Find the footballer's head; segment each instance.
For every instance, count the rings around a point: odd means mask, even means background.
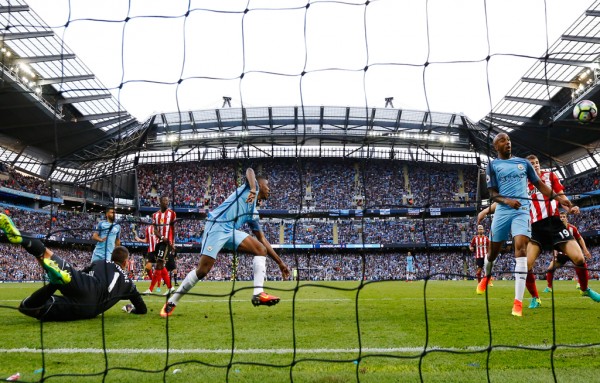
[[[477,228],[477,232],[479,235],[483,235],[484,233],[484,229],[483,225],[478,225]]]
[[[256,177],[257,180],[259,185],[259,189],[258,200],[267,200],[270,195],[270,191],[269,182],[267,178],[264,176],[260,175]]]

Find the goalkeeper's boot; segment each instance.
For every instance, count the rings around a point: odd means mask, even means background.
[[[512,310],[512,315],[518,317],[522,317],[522,302],[516,299],[515,298]]]
[[[259,294],[253,295],[251,302],[255,306],[263,305],[270,306],[276,305],[280,300],[280,298],[266,293],[267,292],[262,292]]]
[[[171,316],[176,307],[175,303],[171,302],[167,302],[163,307],[160,312],[160,316],[163,318],[167,318],[167,317]]]
[[[20,231],[16,227],[10,217],[5,214],[0,213],[0,228],[5,234],[10,242],[14,244],[20,244],[22,241],[22,237]]]
[[[476,289],[476,293],[479,295],[481,295],[485,293],[487,286],[491,277],[485,277],[484,276],[478,284]]]
[[[586,296],[591,298],[592,300],[596,302],[600,302],[600,294],[596,292],[590,288],[588,288],[588,289],[584,291],[580,291],[580,293],[582,296]]]
[[[543,291],[543,293],[550,293],[554,290],[550,287],[546,287]]]
[[[49,258],[43,258],[43,264],[42,266],[46,272],[46,273],[51,284],[60,285],[64,284],[68,284],[71,280],[71,274],[67,271],[60,268],[57,262]]]
[[[539,297],[537,298],[532,297],[530,302],[529,309],[533,309],[541,307],[541,300]]]

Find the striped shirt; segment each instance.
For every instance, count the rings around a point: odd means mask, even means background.
[[[488,253],[489,238],[487,236],[483,235],[477,235],[473,237],[470,246],[475,249],[474,250],[476,260],[477,259],[486,257]]]
[[[156,243],[157,245],[158,239],[154,232],[154,226],[150,225],[148,225],[145,229],[145,238],[148,245],[148,253],[153,252],[155,251]]]
[[[528,182],[528,192],[531,199],[530,211],[531,223],[534,223],[546,218],[554,216],[559,216],[559,202],[555,199],[550,199],[542,194],[531,182]],[[557,176],[552,172],[542,171],[540,175],[540,180],[557,193],[563,192],[564,188]]]
[[[164,212],[160,211],[155,212],[152,216],[152,221],[153,225],[157,228],[159,236],[158,240],[162,237],[168,240],[173,245],[175,241],[174,225],[176,218],[176,213],[170,209],[166,209]]]
[[[576,226],[573,225],[569,223],[567,226],[567,228],[573,237],[577,240],[581,239],[582,237]]]

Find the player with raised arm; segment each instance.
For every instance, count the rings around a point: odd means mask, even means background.
[[[483,269],[484,263],[484,259],[487,257],[489,244],[489,239],[484,233],[484,229],[483,225],[477,225],[477,234],[472,239],[469,246],[469,250],[474,253],[476,265],[476,275],[478,283],[481,281],[481,276]]]
[[[485,275],[481,280],[476,289],[477,294],[484,294],[491,276],[492,266],[500,251],[503,244],[512,232],[515,255],[515,297],[512,310],[512,315],[522,317],[522,303],[527,273],[527,246],[531,233],[529,208],[530,202],[528,197],[527,180],[531,181],[541,193],[553,199],[558,198],[560,203],[570,210],[572,204],[565,196],[554,193],[551,188],[540,180],[530,162],[522,158],[512,156],[511,138],[505,133],[499,133],[493,140],[494,147],[498,155],[496,159],[490,161],[486,170],[486,179],[491,201],[498,204],[492,222],[490,233],[490,248],[488,256],[484,260]]]
[[[21,233],[7,215],[0,213],[0,228],[10,243],[19,244],[29,253],[33,255],[46,272],[49,282],[22,301],[19,307],[19,311],[24,314],[35,318],[41,321],[68,321],[93,318],[109,309],[123,299],[129,299],[131,303],[123,307],[123,311],[133,314],[145,314],[147,310],[146,306],[133,281],[129,278],[124,270],[128,261],[129,253],[125,247],[119,246],[115,247],[111,255],[111,260],[96,260],[84,270],[76,270],[68,263],[46,248],[40,240],[25,232]],[[61,295],[55,295],[55,291],[60,291]]]
[[[571,258],[561,251],[555,250],[553,259],[550,263],[547,270],[546,275],[547,286],[544,290],[545,293],[552,292],[554,275],[555,270],[563,266],[568,262]],[[560,212],[560,218],[566,228],[572,236],[577,242],[582,251],[585,258],[591,259],[591,254],[588,249],[584,240],[576,226],[569,223],[565,212]],[[581,283],[577,282],[577,288],[581,290]]]
[[[266,269],[266,255],[270,256],[278,265],[284,279],[288,279],[290,273],[288,267],[275,252],[262,231],[256,206],[258,201],[268,199],[270,192],[268,180],[264,177],[255,175],[253,168],[247,168],[246,173],[246,182],[228,197],[223,203],[208,214],[202,240],[201,256],[197,268],[191,271],[161,310],[160,315],[165,318],[171,315],[182,296],[191,290],[199,280],[203,279],[213,267],[218,253],[223,248],[253,255],[254,292],[251,301],[254,306],[263,305],[271,306],[276,304],[281,300],[263,291]],[[239,230],[247,222],[255,237]]]

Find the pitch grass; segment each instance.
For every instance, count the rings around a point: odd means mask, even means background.
[[[574,382],[597,381],[600,364],[600,305],[580,296],[573,282],[556,282],[554,296],[542,293],[543,307],[535,310],[524,308],[524,318],[511,317],[514,282],[497,280],[489,290],[488,300],[492,333],[490,338],[485,296],[475,296],[475,281],[423,281],[366,283],[359,289],[359,282],[271,283],[267,290],[283,299],[275,307],[253,307],[250,302],[252,291],[248,283],[235,283],[235,294],[230,295],[234,284],[227,282],[201,282],[191,292],[201,294],[185,296],[168,322],[157,315],[165,300],[161,295],[146,298],[150,312],[144,316],[129,315],[120,311],[123,302],[96,319],[65,323],[40,323],[15,311],[19,301],[37,288],[40,284],[0,284],[0,321],[2,328],[0,380],[20,371],[23,381],[76,382],[329,382],[461,382],[488,381],[497,382]],[[39,349],[43,347],[45,352],[23,352],[16,349]],[[142,292],[148,285],[140,282],[138,287]],[[592,288],[600,288],[600,282],[592,282]]]

